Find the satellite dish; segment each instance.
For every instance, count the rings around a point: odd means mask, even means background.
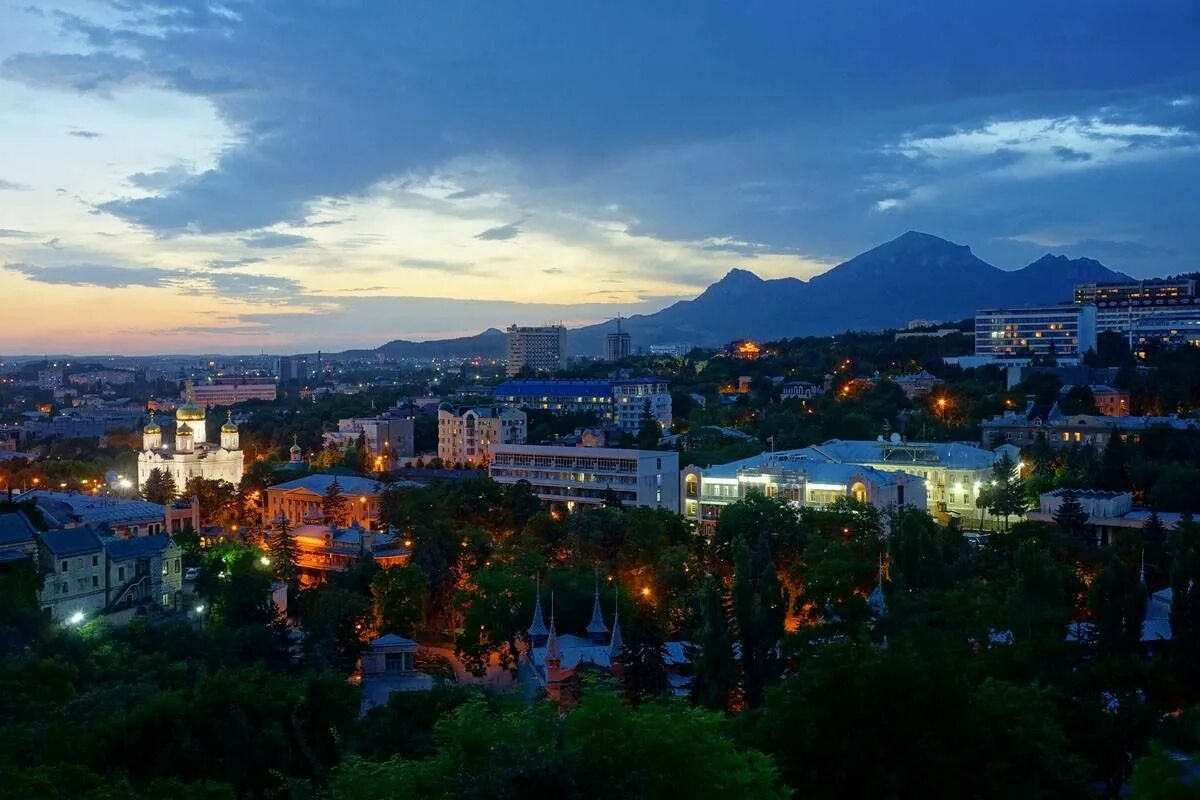
[[[899,444],[901,441],[901,437],[899,433],[893,432],[890,437],[891,443],[895,444]]]

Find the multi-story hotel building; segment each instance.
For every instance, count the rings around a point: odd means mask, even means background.
[[[510,377],[515,376],[525,369],[541,372],[556,372],[566,368],[566,329],[563,325],[536,327],[528,327],[513,325],[506,329],[506,374]]]
[[[218,378],[216,383],[195,385],[192,390],[193,402],[206,409],[218,406],[229,406],[250,400],[274,401],[277,396],[277,387],[273,380],[267,379],[258,380],[246,379],[241,376],[231,376],[227,378]]]
[[[623,505],[662,508],[675,512],[679,511],[678,452],[668,451],[527,445],[494,445],[489,470],[490,477],[501,484],[514,485],[523,480],[528,481],[539,498],[547,504],[573,509],[576,505],[601,505],[614,494]]]
[[[622,380],[553,379],[543,380],[506,380],[493,389],[492,396],[494,402],[506,405],[549,411],[560,414],[582,412],[595,413],[600,421],[616,425],[624,431],[635,434],[640,430],[648,407],[650,415],[666,432],[672,424],[670,387],[665,381],[655,378],[635,378]]]
[[[1190,321],[1193,326],[1200,323],[1200,299],[1196,292],[1196,280],[1187,278],[1105,284],[1089,283],[1075,285],[1074,302],[1079,305],[1094,305],[1096,309],[1096,325],[1098,331],[1110,331],[1126,334],[1137,332],[1141,322],[1155,317],[1158,323],[1141,329],[1141,336],[1149,336],[1152,328],[1163,328],[1164,338],[1168,338],[1172,327],[1186,327]]]
[[[1096,307],[1091,305],[1062,304],[1058,305],[990,309],[978,311],[975,318],[975,355],[1001,359],[1054,355],[1058,358],[1075,359],[1096,348],[1097,336]]]
[[[483,467],[488,463],[494,446],[500,444],[525,444],[527,432],[527,415],[520,409],[494,406],[459,408],[444,404],[438,408],[438,456],[445,465],[463,464],[472,467]]]

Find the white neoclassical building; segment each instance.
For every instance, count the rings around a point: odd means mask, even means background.
[[[195,403],[189,381],[186,400],[176,411],[176,434],[174,447],[163,444],[161,428],[154,419],[153,414],[143,433],[143,446],[138,459],[138,488],[140,492],[153,469],[171,474],[180,493],[189,479],[195,477],[226,481],[238,486],[244,471],[244,455],[240,448],[238,429],[230,416],[221,427],[219,444],[207,442],[205,410]]]

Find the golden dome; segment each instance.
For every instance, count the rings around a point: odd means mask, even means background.
[[[157,434],[161,433],[161,427],[157,423],[153,412],[151,412],[148,423],[143,430],[145,434]]]
[[[203,409],[196,405],[190,402],[178,407],[175,414],[177,422],[188,422],[201,421],[205,420],[205,413]]]
[[[226,422],[222,425],[221,430],[222,433],[238,433],[238,428],[232,419],[232,412],[229,410]]]
[[[193,432],[191,427],[184,422],[177,428],[176,432],[177,436],[182,435],[186,435],[190,436]]]

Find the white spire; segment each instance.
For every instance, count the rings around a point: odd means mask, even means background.
[[[868,600],[868,604],[878,617],[886,613],[886,602],[882,586],[883,580],[882,551],[879,555],[878,577],[876,586]]]
[[[619,592],[616,586],[614,586],[614,622],[612,630],[609,648],[609,653],[610,659],[615,659],[619,656],[623,649],[623,641],[619,625]]]
[[[545,623],[540,598],[540,574],[535,578],[536,592],[536,599],[533,620],[528,630],[529,636],[535,640],[547,636],[548,631]]]
[[[599,574],[597,569],[595,574],[594,604],[592,617],[586,629],[587,633],[591,636],[596,637],[601,637],[609,631],[603,619],[600,601],[599,584]]]
[[[1144,587],[1146,585],[1145,568],[1145,549],[1143,544],[1140,549],[1140,558],[1139,581]]]

